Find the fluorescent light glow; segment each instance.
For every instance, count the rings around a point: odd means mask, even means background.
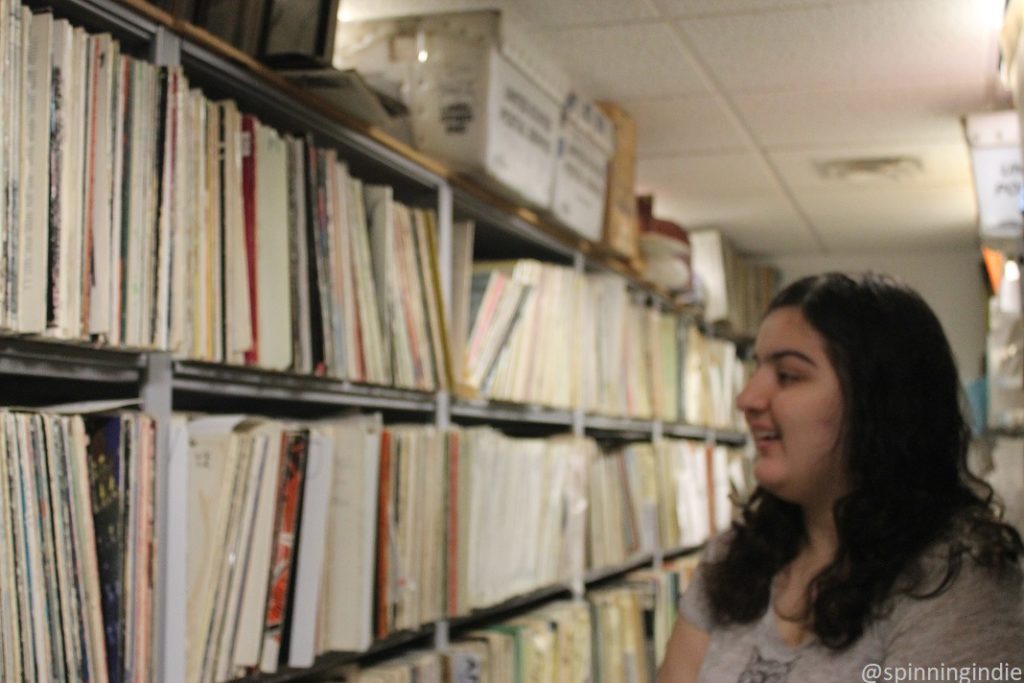
[[[418,62],[423,63],[427,61],[429,56],[427,50],[421,49],[418,53]]]
[[[1020,270],[1018,265],[1015,260],[1010,259],[1006,261],[1004,268],[1004,278],[1010,282],[1016,282],[1020,280]]]

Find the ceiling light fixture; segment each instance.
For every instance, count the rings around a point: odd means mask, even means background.
[[[847,182],[904,181],[921,174],[924,170],[922,161],[918,158],[905,156],[856,158],[848,159],[834,159],[814,163],[818,175],[825,180]]]

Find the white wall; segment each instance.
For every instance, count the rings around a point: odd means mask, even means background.
[[[980,263],[980,251],[976,249],[963,249],[952,251],[916,251],[912,253],[880,252],[822,256],[797,256],[776,258],[770,262],[781,269],[784,285],[804,276],[829,271],[859,271],[870,270],[898,277],[917,290],[935,311],[945,330],[958,361],[962,382],[978,375],[985,346],[985,294]]]

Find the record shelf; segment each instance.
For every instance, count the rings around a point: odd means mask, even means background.
[[[0,335],[0,380],[8,389],[4,405],[40,406],[91,400],[122,400],[139,404],[157,423],[157,451],[155,532],[160,541],[156,578],[155,680],[161,683],[184,682],[188,485],[186,464],[169,458],[168,429],[173,411],[252,412],[277,415],[313,416],[348,409],[383,412],[387,416],[445,427],[454,424],[485,424],[551,433],[555,430],[605,439],[652,440],[674,437],[740,446],[745,440],[743,433],[661,421],[588,415],[580,408],[570,410],[487,401],[456,400],[443,391],[428,393],[355,384],[339,380],[177,359],[162,350],[104,348],[88,344]],[[138,0],[27,0],[28,7],[47,8],[92,32],[110,32],[125,51],[162,65],[181,65],[190,81],[213,97],[232,97],[243,110],[257,112],[265,123],[294,134],[309,134],[318,143],[335,147],[360,179],[390,184],[403,202],[436,210],[438,218],[438,256],[444,301],[451,302],[452,220],[473,219],[482,237],[536,258],[570,265],[580,274],[589,269],[614,270],[662,309],[677,310],[667,295],[633,275],[585,241],[492,193],[471,179],[334,110],[199,29],[189,26]],[[592,571],[568,584],[548,587],[471,614],[392,636],[361,655],[325,655],[314,670],[290,671],[253,680],[280,681],[314,677],[354,659],[381,657],[415,645],[446,646],[450,633],[515,614],[556,597],[581,597],[586,588],[620,576],[633,569],[660,564],[664,557],[692,552],[695,548],[681,548],[640,555],[622,566]]]

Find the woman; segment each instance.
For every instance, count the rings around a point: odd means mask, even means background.
[[[965,469],[969,430],[962,413],[956,365],[938,319],[918,294],[886,277],[830,274],[802,279],[778,293],[762,321],[755,345],[757,367],[738,400],[758,450],[754,470],[758,486],[730,531],[712,542],[686,594],[658,679],[659,683],[714,681],[777,683],[878,680],[1013,680],[1012,667],[1024,667],[1024,604],[1020,565],[1021,537],[992,513],[992,490]],[[1004,667],[1010,675],[986,677],[977,667]]]

